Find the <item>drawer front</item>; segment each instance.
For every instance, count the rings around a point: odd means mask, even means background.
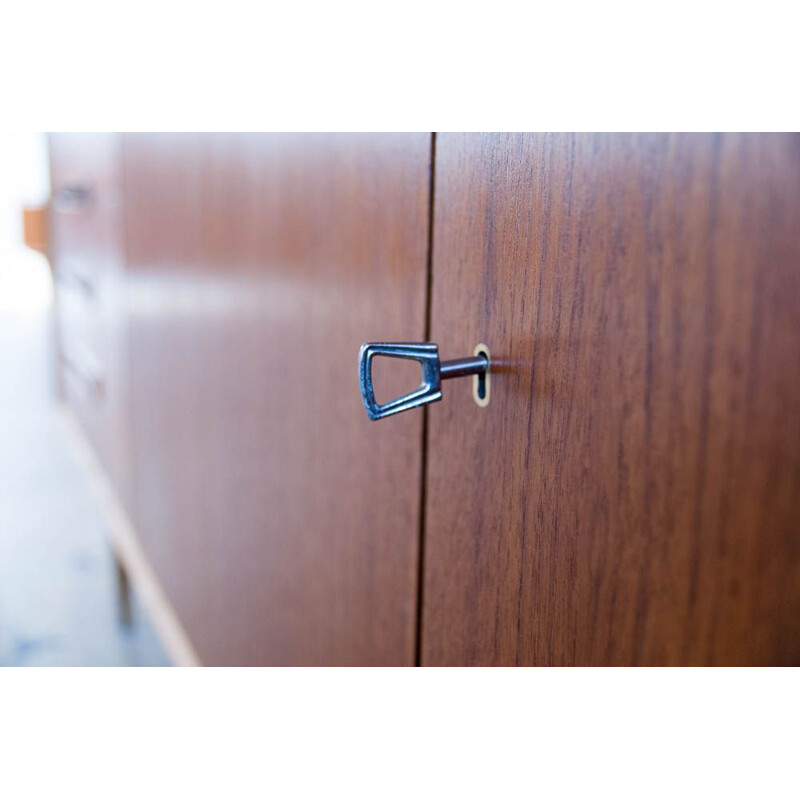
[[[128,509],[132,514],[132,466],[128,412],[128,367],[124,342],[126,320],[121,194],[119,179],[119,136],[111,134],[56,134],[50,137],[52,198],[50,212],[51,260],[54,272],[60,384],[64,400],[74,411]]]

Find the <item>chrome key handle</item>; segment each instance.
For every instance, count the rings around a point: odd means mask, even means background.
[[[413,408],[442,400],[441,381],[445,379],[485,373],[489,368],[489,360],[483,355],[443,362],[440,361],[437,343],[367,343],[362,345],[359,356],[359,379],[362,398],[367,414],[371,420],[378,420]],[[372,381],[372,359],[376,356],[381,356],[414,360],[420,363],[422,375],[422,381],[419,387],[412,392],[383,404],[378,404],[375,400],[374,389]]]
[[[359,379],[363,403],[370,419],[376,420],[420,406],[440,400],[442,396],[441,386],[440,362],[437,343],[368,343],[361,346],[359,358]],[[415,391],[381,405],[376,402],[372,380],[372,359],[376,356],[416,360],[420,363],[422,374],[422,382]]]

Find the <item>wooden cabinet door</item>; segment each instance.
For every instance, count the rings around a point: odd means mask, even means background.
[[[552,136],[442,135],[436,139],[432,332],[445,356],[468,354],[479,341],[488,344],[494,363],[489,407],[477,408],[467,386],[448,386],[445,401],[429,408],[422,631],[422,664],[797,664],[800,660],[800,139],[793,135],[556,135]]]
[[[139,532],[145,549],[203,664],[412,664],[415,652],[422,443],[421,416],[406,414],[376,426],[364,414],[356,383],[358,345],[369,339],[421,340],[424,336],[431,136],[427,135],[367,136],[149,136],[129,135],[123,141],[130,314],[130,331]],[[387,376],[385,392],[402,392]]]

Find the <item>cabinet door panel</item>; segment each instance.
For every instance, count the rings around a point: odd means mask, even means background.
[[[478,409],[467,388],[449,387],[447,401],[430,408],[422,659],[425,664],[781,664],[800,662],[800,332],[800,141],[796,136],[444,135],[436,141],[432,335],[445,353],[460,354],[485,341],[495,360],[490,405]]]
[[[404,415],[380,425],[368,422],[357,393],[356,366],[359,344],[370,339],[420,340],[424,335],[430,152],[430,136],[134,136],[124,138],[132,371],[140,533],[143,544],[202,661],[209,664],[408,664],[414,661],[422,422],[418,415]]]

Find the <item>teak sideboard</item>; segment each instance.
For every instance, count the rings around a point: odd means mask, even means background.
[[[201,664],[215,665],[591,665],[800,664],[800,137],[784,135],[662,135],[338,134],[334,135],[52,134],[51,262],[55,273],[59,392],[103,466],[165,599]],[[446,383],[441,402],[374,422],[364,413],[355,367],[362,342],[435,342],[446,359],[471,355],[480,342],[491,351],[489,403],[478,405],[470,378]],[[387,399],[413,389],[420,370],[411,363],[375,359],[375,382]]]

